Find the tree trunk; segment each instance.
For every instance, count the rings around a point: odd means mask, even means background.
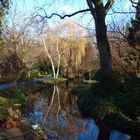
[[[115,80],[112,67],[112,59],[109,43],[107,36],[107,28],[105,24],[105,16],[102,12],[98,12],[98,14],[96,11],[96,15],[95,22],[96,30],[97,46],[99,51],[100,61],[100,68],[101,72],[100,79],[101,82],[107,82],[111,83],[115,81]]]
[[[101,124],[103,125],[99,125],[100,131],[99,129],[98,140],[109,140],[111,132],[111,128],[110,127],[105,125],[106,124]]]

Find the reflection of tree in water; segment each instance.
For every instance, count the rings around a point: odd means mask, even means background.
[[[43,127],[47,134],[50,133],[58,137],[67,137],[71,138],[81,133],[85,130],[86,124],[83,120],[78,111],[78,108],[76,102],[76,96],[72,96],[69,92],[68,88],[65,86],[61,87],[55,86],[53,87],[53,91],[51,90],[48,91],[47,89],[38,93],[34,94],[29,98],[28,113],[26,113],[27,118],[29,119],[32,124],[37,124],[42,127]],[[47,92],[46,93],[46,94],[43,93]]]
[[[54,89],[50,103],[47,110],[45,120],[43,125],[44,125],[46,129],[47,126],[47,131],[52,130],[56,131],[59,136],[66,137],[73,137],[77,134],[82,133],[80,132],[84,131],[84,125],[82,119],[80,119],[77,117],[81,115],[77,113],[76,98],[76,97],[71,95],[66,87],[59,89],[58,86],[54,86]]]
[[[103,140],[103,138],[106,139],[105,134],[107,137],[111,137],[110,140],[114,139],[115,138],[119,138],[119,140],[128,140],[130,136],[125,136],[120,133],[112,132],[110,136],[110,134],[109,128],[105,125],[104,127],[100,128],[100,133],[94,121],[95,120],[82,119],[76,103],[77,97],[70,94],[69,89],[68,87],[61,85],[60,87],[56,86],[49,88],[47,88],[39,92],[30,94],[28,97],[28,106],[24,108],[27,109],[25,114],[24,115],[32,124],[37,125],[42,128],[48,136],[52,139],[56,139],[61,140],[61,139],[66,140],[79,140],[77,139],[84,140],[97,140],[97,138]],[[98,136],[99,133],[99,138]]]

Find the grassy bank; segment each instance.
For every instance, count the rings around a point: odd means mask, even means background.
[[[104,86],[99,83],[97,83],[87,84],[87,86],[81,87],[79,87],[73,90],[73,94],[74,94],[78,97],[78,101],[77,101],[82,113],[86,117],[90,117],[95,119],[98,124],[105,123],[105,124],[110,126],[112,130],[113,129],[116,129],[122,131],[122,132],[130,134],[136,137],[140,137],[140,119],[139,121],[140,113],[140,82],[138,82],[134,84],[130,84],[124,87],[116,88],[111,88],[111,90],[107,90]]]

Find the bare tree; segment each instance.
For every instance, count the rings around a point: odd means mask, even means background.
[[[65,50],[65,46],[63,46],[63,49],[60,49],[60,42],[59,42],[60,40],[58,36],[56,36],[54,40],[53,36],[54,38],[54,33],[51,35],[50,33],[48,39],[44,37],[42,37],[42,40],[45,52],[47,55],[51,63],[53,74],[54,79],[57,79],[59,75],[60,67],[62,56],[63,55]],[[55,70],[55,63],[57,66],[57,70]],[[53,38],[50,38],[51,37]]]
[[[20,61],[26,68],[26,73],[24,68],[20,69],[20,76],[19,74],[17,78],[26,77],[26,76],[30,77],[30,74],[33,68],[33,67],[37,62],[39,57],[43,50],[44,49],[40,50],[38,40],[36,40],[35,31],[37,29],[31,30],[33,29],[33,25],[34,23],[31,18],[26,18],[17,14],[17,10],[15,6],[15,9],[8,15],[8,19],[12,20],[11,21],[10,25],[5,18],[4,23],[5,23],[3,26],[3,38],[4,42],[3,55],[3,59],[5,59],[9,57],[11,55],[17,56],[18,59],[20,59]],[[23,20],[24,18],[24,24],[21,25],[19,21],[22,19]],[[31,32],[34,32],[34,36],[30,35],[33,33]],[[15,74],[18,74],[18,71],[17,73],[14,71]],[[8,66],[7,64],[7,67],[10,67],[10,65]],[[12,63],[12,60],[8,60],[11,61]],[[22,74],[23,73],[25,74]]]
[[[61,45],[66,45],[65,50],[65,52],[63,56],[62,57],[62,66],[65,72],[64,72],[68,78],[72,79],[75,78],[78,68],[82,62],[82,58],[84,57],[85,53],[85,49],[89,40],[88,41],[88,37],[84,36],[86,35],[86,30],[82,27],[76,24],[76,22],[68,20],[62,23],[55,27],[59,30],[60,34],[65,42],[65,43]]]
[[[45,11],[46,15],[46,16],[43,17],[41,16],[43,19],[46,18],[52,18],[54,16],[58,16],[62,19],[64,19],[66,17],[70,17],[75,15],[81,13],[85,12],[90,11],[95,21],[96,33],[97,42],[97,46],[99,51],[100,61],[100,66],[101,74],[100,81],[105,82],[111,83],[115,81],[115,78],[112,67],[112,60],[110,48],[107,36],[107,28],[105,23],[105,19],[108,12],[112,6],[114,2],[114,0],[108,0],[106,3],[102,0],[86,0],[89,9],[86,9],[80,10],[71,14],[67,14],[62,16],[56,13],[54,13],[50,16],[49,17]],[[109,75],[111,76],[108,76]]]

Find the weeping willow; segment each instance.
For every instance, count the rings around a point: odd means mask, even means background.
[[[67,65],[66,69],[70,69],[70,73],[76,73],[78,68],[82,62],[82,60],[85,55],[86,47],[88,42],[88,38],[84,38],[82,37],[78,39],[71,39],[67,40],[67,43],[65,52],[62,59],[63,59],[63,63],[65,63],[66,67]]]

